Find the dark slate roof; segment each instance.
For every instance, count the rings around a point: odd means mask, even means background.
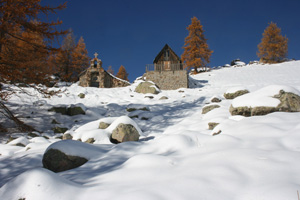
[[[162,54],[164,54],[165,50],[167,50],[167,49],[172,52],[174,53],[174,54],[178,59],[179,61],[180,59],[180,57],[170,48],[168,44],[167,43],[155,58],[153,62],[153,63],[157,63]]]

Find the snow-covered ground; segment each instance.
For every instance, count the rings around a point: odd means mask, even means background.
[[[297,199],[297,193],[300,189],[300,113],[289,113],[277,112],[264,116],[246,117],[230,115],[229,110],[232,100],[225,100],[223,94],[233,88],[247,88],[253,95],[262,91],[267,94],[266,88],[288,88],[296,92],[300,92],[300,60],[280,64],[268,65],[252,65],[224,68],[192,76],[190,82],[192,88],[169,91],[162,91],[152,99],[144,97],[149,95],[134,93],[136,84],[123,88],[105,89],[80,87],[75,84],[69,87],[56,88],[65,92],[51,98],[44,98],[37,94],[30,96],[20,93],[9,100],[9,107],[13,110],[18,109],[19,117],[24,121],[42,132],[40,137],[31,138],[21,137],[16,141],[6,145],[3,137],[0,146],[0,200],[16,200],[24,198],[28,200],[46,200],[61,199],[65,200],[106,199],[121,199],[156,200],[160,199],[235,200],[270,200]],[[133,119],[140,130],[141,136],[139,142],[126,142],[115,145],[109,142],[107,133],[97,127],[101,120],[112,121],[124,116],[133,116],[135,113],[138,117]],[[54,173],[42,167],[42,156],[51,143],[76,155],[86,155],[89,161],[78,168],[58,173]],[[70,141],[59,142],[51,129],[58,126],[69,128],[68,132],[79,138],[83,138],[87,134],[98,136],[94,145]],[[81,105],[86,110],[86,115],[67,116],[47,111],[55,105]],[[211,111],[202,115],[202,108],[209,103],[213,96],[221,98],[220,107]],[[221,123],[213,130],[208,130],[208,122]],[[138,110],[129,113],[126,108],[145,108],[150,110]],[[13,146],[19,142],[26,143],[25,147]],[[217,130],[222,130],[220,134],[211,136]],[[79,93],[85,94],[85,98],[78,98]],[[53,118],[61,124],[52,124]],[[169,99],[159,100],[163,95]],[[48,140],[41,136],[48,136]],[[21,133],[14,136],[25,135]]]

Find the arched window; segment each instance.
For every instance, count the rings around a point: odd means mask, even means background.
[[[98,60],[94,59],[94,68],[98,67],[97,66],[97,61]]]

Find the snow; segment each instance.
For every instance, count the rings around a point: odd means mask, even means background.
[[[232,101],[232,106],[235,107],[257,107],[261,106],[272,107],[276,107],[280,104],[280,100],[275,98],[274,97],[274,96],[279,94],[281,90],[285,91],[286,92],[290,92],[295,94],[300,95],[300,92],[296,89],[292,87],[288,86],[280,85],[270,85],[253,92],[240,96],[236,98]]]
[[[27,200],[70,199],[74,200],[93,199],[141,199],[145,200],[168,199],[252,200],[268,200],[297,199],[297,190],[300,191],[300,127],[299,123],[300,113],[291,113],[277,112],[262,116],[246,117],[230,115],[229,110],[230,105],[238,106],[277,105],[278,101],[272,97],[282,90],[300,95],[300,60],[270,65],[248,65],[238,68],[231,67],[213,70],[190,77],[191,88],[171,91],[163,90],[151,100],[144,95],[133,92],[139,81],[127,87],[107,89],[79,87],[76,83],[70,86],[64,85],[52,89],[66,91],[56,96],[46,99],[28,87],[31,96],[21,93],[10,98],[8,106],[19,114],[20,119],[41,131],[40,137],[26,139],[23,133],[12,134],[19,138],[9,144],[5,144],[4,137],[0,146],[0,199],[11,200],[23,198]],[[77,168],[63,172],[55,173],[42,168],[42,158],[45,151],[51,148],[58,149],[69,154],[87,158],[88,162]],[[115,145],[110,143],[109,138],[111,131],[120,123],[131,124],[139,130],[141,136],[139,142],[126,142]],[[222,97],[224,93],[246,88],[251,92],[232,100],[221,98],[220,107],[202,115],[202,109],[214,97]],[[81,105],[86,109],[86,115],[68,116],[46,111],[55,105]],[[54,118],[60,127],[67,127],[74,140],[59,140],[51,129],[56,125],[50,123]],[[141,108],[148,107],[150,111],[135,111],[139,118],[128,118],[132,114],[125,109],[130,107]],[[98,129],[100,121],[111,124],[106,130]],[[94,144],[87,144],[75,140],[79,139],[85,141],[91,137],[96,140]],[[220,123],[214,130],[208,130],[208,122]],[[14,146],[18,141],[27,142],[25,147]],[[169,99],[162,101],[158,99],[166,95]],[[86,98],[79,98],[78,93],[84,93]],[[221,130],[220,135],[211,135]],[[0,118],[0,122],[5,122],[5,118]],[[146,116],[149,120],[141,120]]]
[[[247,88],[240,86],[238,87],[234,87],[227,89],[225,93],[227,94],[234,93],[238,91],[249,90]]]

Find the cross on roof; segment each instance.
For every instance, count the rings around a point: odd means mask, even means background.
[[[99,55],[96,51],[94,55],[95,57],[96,59],[98,55]]]

